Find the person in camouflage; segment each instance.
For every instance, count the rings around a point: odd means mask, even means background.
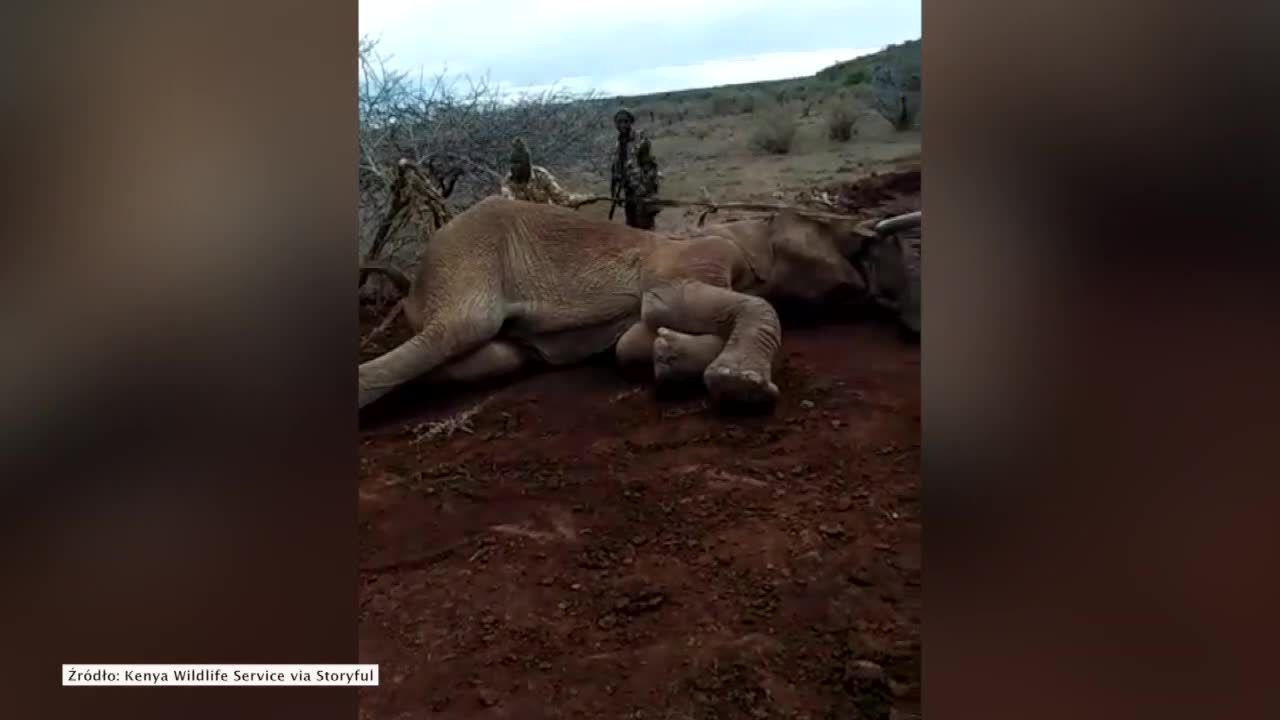
[[[517,138],[513,143],[510,173],[502,184],[501,193],[503,197],[537,203],[561,205],[565,207],[576,208],[591,197],[570,192],[563,189],[552,174],[547,169],[532,164],[529,151],[522,139]]]
[[[657,196],[660,173],[653,157],[650,140],[634,129],[634,115],[624,107],[613,116],[618,134],[617,147],[611,158],[611,198],[624,206],[627,225],[652,231],[659,208],[648,202]]]
[[[638,148],[636,156],[640,172],[639,180],[642,198],[651,199],[656,198],[658,194],[661,175],[656,162],[652,155],[651,144],[648,139],[643,139]],[[648,225],[651,229],[653,225],[653,215],[656,215],[659,209],[655,206],[651,206],[651,214],[648,218]]]

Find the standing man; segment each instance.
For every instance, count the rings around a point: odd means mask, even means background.
[[[610,217],[618,204],[623,204],[627,225],[641,229],[650,230],[654,229],[654,220],[660,209],[650,202],[657,196],[660,173],[652,154],[650,140],[634,130],[634,115],[624,107],[613,116],[618,135],[617,147],[611,162],[611,196],[613,200]]]

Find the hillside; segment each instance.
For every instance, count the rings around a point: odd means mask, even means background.
[[[881,63],[889,64],[901,70],[906,75],[921,74],[921,53],[922,43],[919,38],[896,45],[891,45],[877,53],[834,64],[816,73],[814,78],[843,85],[855,85],[867,81],[871,75],[872,68]]]
[[[878,52],[834,64],[812,75],[778,80],[724,85],[713,87],[654,93],[642,95],[613,97],[602,101],[612,104],[620,103],[642,108],[657,103],[685,103],[713,100],[717,95],[758,93],[769,95],[817,94],[824,90],[833,91],[842,86],[852,86],[864,83],[870,79],[870,69],[881,63],[891,64],[908,75],[920,73],[922,39],[915,39],[886,47]]]

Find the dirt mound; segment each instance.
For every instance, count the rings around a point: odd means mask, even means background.
[[[799,202],[854,215],[892,215],[920,210],[921,178],[920,166],[912,166],[879,173],[874,173],[854,180],[838,183],[800,193],[796,196]]]
[[[906,717],[920,715],[920,346],[907,343],[888,325],[864,322],[810,327],[787,325],[784,364],[777,377],[784,398],[770,417],[726,418],[709,409],[704,393],[658,398],[647,380],[627,378],[608,360],[447,392],[410,384],[363,413],[360,488],[360,661],[381,665],[381,686],[361,691],[362,718],[619,718]],[[844,186],[854,198],[909,203],[911,174],[885,174]],[[401,322],[363,356],[391,348],[408,335]],[[382,311],[364,307],[361,327],[369,332]]]

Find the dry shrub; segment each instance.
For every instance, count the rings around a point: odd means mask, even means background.
[[[776,108],[778,104],[774,97],[759,91],[746,93],[741,98],[738,109],[740,114],[753,114],[759,110],[764,111],[770,110]]]
[[[431,79],[415,79],[410,74],[387,67],[372,39],[361,38],[358,47],[359,181],[359,244],[362,251],[370,248],[392,205],[396,169],[403,158],[437,176],[428,179],[439,186],[442,173],[456,179],[456,190],[446,195],[449,209],[456,214],[484,196],[495,193],[509,162],[512,138],[524,137],[536,163],[556,170],[594,163],[607,156],[612,139],[600,129],[609,127],[615,104],[592,93],[577,94],[555,89],[513,98],[485,78],[448,76],[443,72]],[[400,255],[411,263],[420,249],[420,235],[401,232],[380,251],[380,257],[391,260]]]
[[[829,139],[839,142],[848,142],[855,133],[855,127],[858,117],[857,108],[853,103],[846,101],[833,103],[826,113],[826,120]]]
[[[797,129],[797,122],[795,118],[780,107],[771,107],[758,114],[759,118],[754,127],[751,137],[752,146],[765,152],[773,154],[785,154],[790,151]]]

